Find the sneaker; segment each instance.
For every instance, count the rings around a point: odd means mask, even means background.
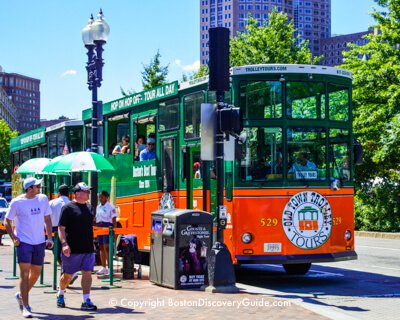
[[[25,318],[32,318],[32,314],[30,310],[27,309],[29,308],[23,308],[22,312],[22,316]]]
[[[20,294],[20,292],[17,292],[15,295],[16,301],[17,299],[18,306],[21,312],[22,312],[24,308],[22,298]]]
[[[57,295],[57,307],[61,308],[65,308],[65,306],[64,295]]]
[[[74,273],[70,281],[69,285],[72,285],[78,277],[78,274],[76,273]]]
[[[108,274],[108,269],[104,267],[103,267],[95,273],[98,275],[104,275]]]
[[[81,308],[81,310],[89,311],[93,311],[97,310],[97,306],[94,305],[90,299],[86,299],[86,301],[82,303]]]

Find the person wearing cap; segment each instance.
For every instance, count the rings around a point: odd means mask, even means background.
[[[48,200],[46,195],[40,194],[42,181],[29,176],[29,178],[24,179],[23,186],[25,193],[13,199],[5,216],[5,227],[16,249],[18,262],[20,271],[20,291],[15,294],[18,304],[23,316],[27,318],[32,317],[31,309],[29,305],[29,292],[37,280],[41,272],[44,261],[45,251],[46,247],[50,249],[53,247],[52,235],[51,212]],[[45,225],[48,238],[46,241],[43,227]],[[12,227],[12,221],[14,224],[14,230]]]
[[[96,225],[100,227],[105,227],[109,228],[110,226],[117,227],[117,223],[116,220],[117,216],[115,208],[108,200],[109,198],[109,193],[104,189],[99,195],[99,203],[96,209]],[[109,267],[109,235],[99,235],[97,238],[100,249],[100,256],[101,260],[102,268],[95,273],[98,275],[105,275],[109,274],[109,269],[108,271],[107,264]]]
[[[75,272],[81,271],[82,277],[81,283],[83,295],[83,301],[81,305],[81,310],[90,311],[98,310],[90,299],[90,293],[92,281],[91,273],[93,270],[95,262],[95,257],[93,241],[93,216],[91,207],[88,203],[91,188],[81,181],[73,189],[75,199],[62,207],[58,230],[60,238],[62,250],[61,261],[62,259],[62,274],[59,284],[59,290],[57,296],[57,306],[61,308],[65,308],[64,293]]]
[[[147,145],[145,149],[141,151],[139,156],[140,160],[141,161],[150,160],[154,160],[156,157],[155,144],[155,140],[153,137],[149,137],[147,140]]]

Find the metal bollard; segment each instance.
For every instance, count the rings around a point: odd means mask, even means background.
[[[57,257],[58,249],[58,231],[56,231],[55,230],[53,240],[54,238],[53,257],[53,285],[52,290],[46,290],[43,292],[48,293],[57,293],[57,274],[58,256]]]
[[[109,278],[107,279],[102,280],[103,282],[107,282],[111,283],[107,286],[102,286],[103,289],[110,289],[115,288],[119,288],[122,286],[117,286],[113,285],[114,279],[113,265],[114,247],[114,230],[112,226],[110,226],[109,229]]]
[[[16,258],[16,248],[14,245],[13,260],[13,276],[5,277],[5,279],[9,280],[13,280],[18,279],[20,278],[16,275],[16,263],[17,265]]]

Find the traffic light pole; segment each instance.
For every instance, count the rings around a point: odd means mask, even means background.
[[[220,129],[219,122],[220,124],[220,112],[218,112],[224,108],[224,93],[225,92],[221,91],[216,92],[217,102],[217,120],[216,145],[216,166],[217,188],[217,234],[216,241],[223,245],[224,241],[224,230],[226,226],[226,211],[224,205],[224,140],[224,133]]]

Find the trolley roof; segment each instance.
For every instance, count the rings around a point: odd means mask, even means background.
[[[352,79],[352,73],[349,71],[344,69],[332,67],[315,65],[286,64],[265,64],[261,65],[249,65],[231,68],[231,75],[264,74],[286,74],[293,73],[312,74],[316,74],[338,76],[347,78]]]

